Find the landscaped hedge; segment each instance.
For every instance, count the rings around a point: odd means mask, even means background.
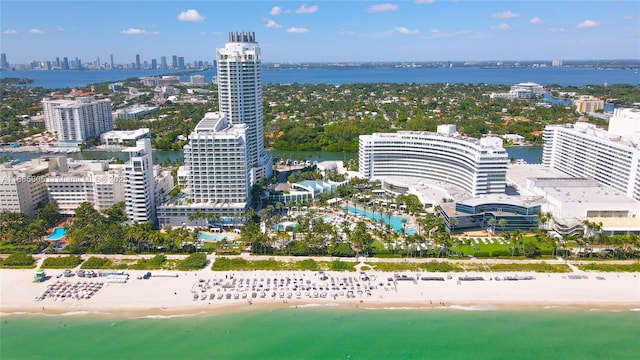
[[[109,269],[113,268],[113,264],[112,260],[105,258],[93,257],[91,257],[85,261],[81,266],[82,269]]]
[[[177,268],[180,270],[198,270],[203,268],[206,264],[206,253],[193,253],[183,260],[177,262]]]
[[[166,260],[166,256],[161,254],[159,254],[150,259],[140,259],[134,264],[129,267],[130,269],[141,270],[145,270],[162,269],[163,265]]]
[[[580,270],[587,271],[612,272],[640,272],[640,261],[632,264],[610,264],[596,263],[581,265],[576,265]]]
[[[40,253],[48,245],[42,244],[12,244],[4,243],[0,242],[0,253],[5,254],[21,253],[34,254]]]
[[[0,259],[0,265],[4,268],[8,268],[15,267],[17,268],[34,267],[35,260],[31,254],[21,253],[13,253],[4,259]]]
[[[45,259],[42,265],[42,268],[51,268],[58,269],[69,268],[73,268],[79,265],[82,261],[81,257],[76,255],[69,255],[71,256],[57,257],[49,257]]]

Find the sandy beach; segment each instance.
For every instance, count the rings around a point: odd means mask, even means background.
[[[405,272],[395,273],[366,271],[367,280],[358,272],[264,271],[248,271],[216,272],[206,269],[195,272],[153,271],[149,279],[142,278],[146,271],[125,270],[129,277],[127,283],[111,283],[104,277],[80,278],[76,276],[56,278],[63,270],[47,270],[50,279],[40,283],[33,282],[34,270],[4,270],[0,271],[0,313],[4,316],[11,314],[92,314],[110,316],[162,316],[285,307],[331,306],[349,308],[439,308],[481,310],[562,309],[640,311],[640,278],[637,273],[593,273],[589,272],[557,274],[531,273],[449,273]]]

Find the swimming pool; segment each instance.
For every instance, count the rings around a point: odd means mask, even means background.
[[[353,213],[364,216],[378,223],[381,218],[385,225],[390,223],[391,227],[397,232],[400,233],[402,232],[403,224],[411,222],[410,217],[392,216],[389,218],[386,214],[374,213],[369,211],[365,211],[351,206],[347,206],[349,207],[342,208],[348,210],[348,212]],[[405,234],[410,235],[415,233],[415,231],[411,229],[405,229]]]
[[[284,231],[288,228],[293,228],[297,227],[297,223],[296,222],[284,221],[286,222],[279,223],[275,225],[272,227],[272,231]]]
[[[200,232],[199,235],[199,239],[203,241],[207,241],[212,242],[226,240],[228,236],[224,235],[214,235],[210,233],[204,232]]]
[[[65,237],[66,233],[66,231],[64,227],[56,227],[51,234],[45,237],[46,240],[52,241],[56,241],[61,239]]]

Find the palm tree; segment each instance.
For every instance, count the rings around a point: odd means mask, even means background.
[[[493,234],[495,231],[495,226],[497,222],[496,218],[492,217],[487,221],[488,226],[489,224],[490,232]]]
[[[504,229],[508,222],[506,219],[507,218],[500,218],[497,223],[500,227],[502,232],[504,232]]]

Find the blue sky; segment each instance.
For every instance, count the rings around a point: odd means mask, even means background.
[[[58,57],[80,58],[86,63],[99,57],[104,63],[112,53],[116,63],[132,63],[138,53],[143,61],[173,55],[184,56],[186,61],[214,59],[216,48],[223,47],[229,31],[254,31],[263,53],[263,62],[425,61],[539,60],[562,59],[640,59],[640,1],[603,0],[599,1],[474,1],[470,0],[342,1],[96,1],[10,1],[0,0],[0,48],[10,63],[27,63],[34,60],[49,60]]]

